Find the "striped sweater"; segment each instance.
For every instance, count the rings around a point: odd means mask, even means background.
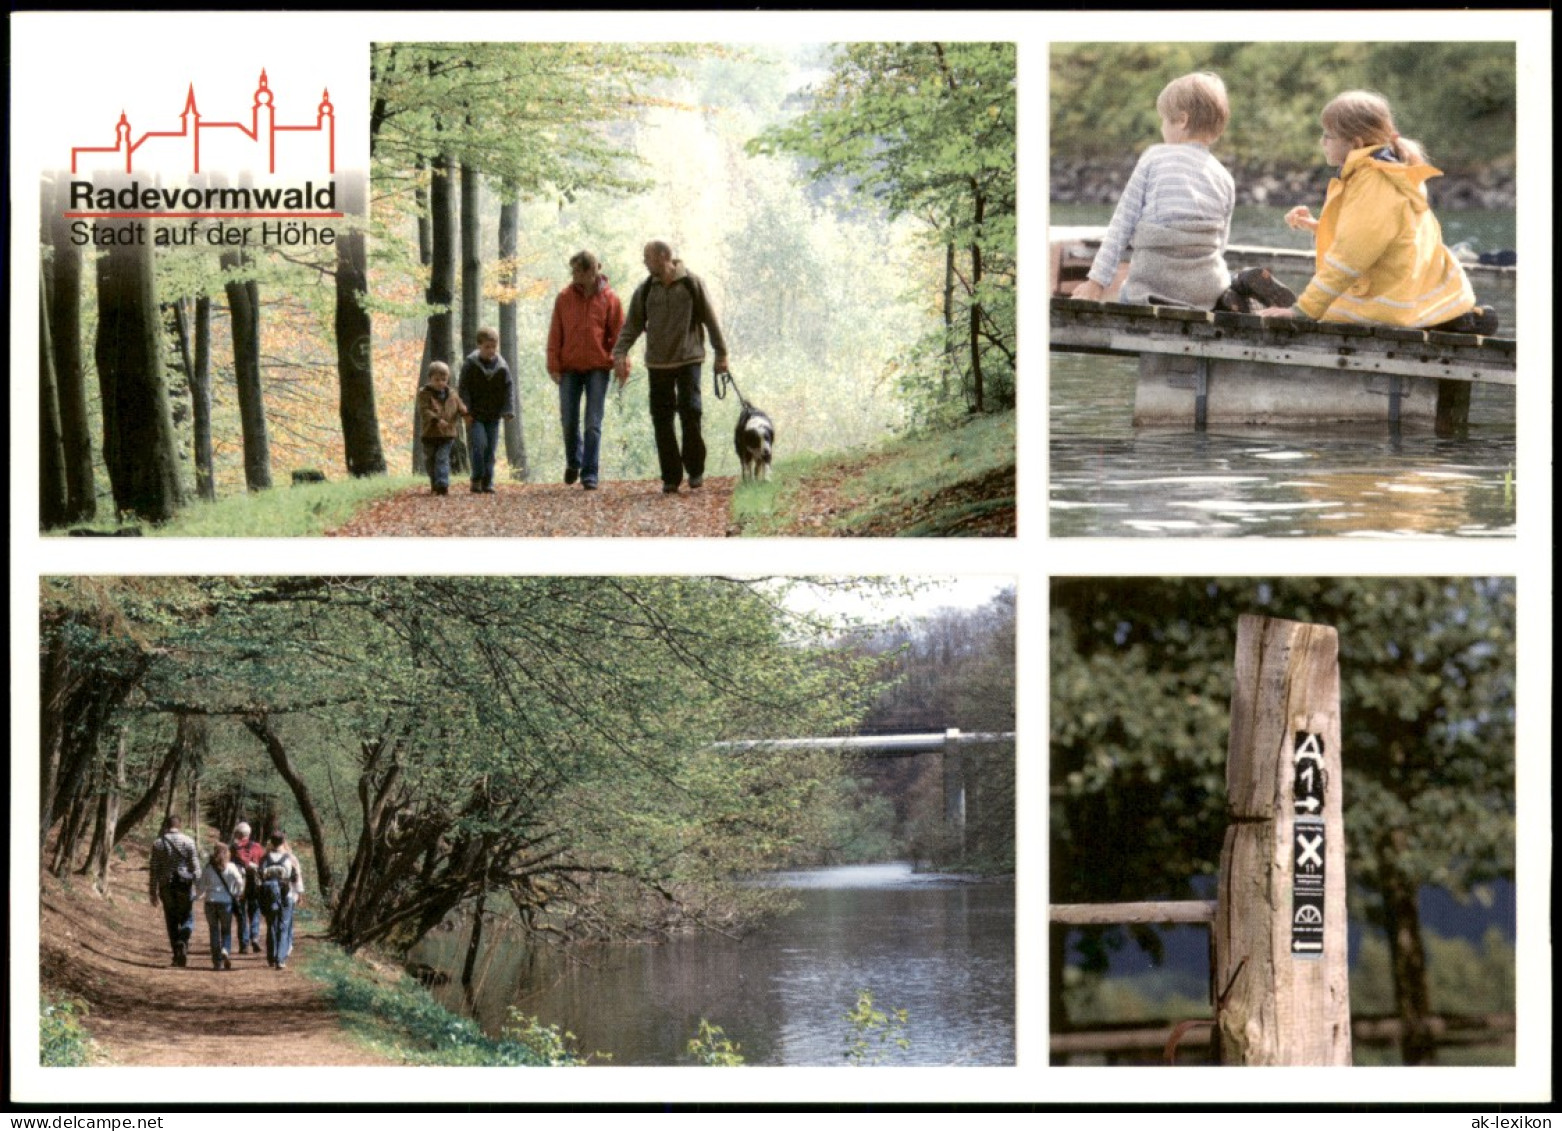
[[[1103,287],[1111,286],[1126,249],[1183,242],[1179,255],[1188,256],[1197,245],[1206,253],[1195,258],[1197,265],[1175,270],[1157,270],[1153,292],[1157,297],[1208,309],[1230,283],[1223,256],[1235,201],[1233,177],[1202,143],[1154,144],[1141,156],[1123,192],[1088,276]],[[1136,293],[1132,277],[1122,296],[1124,301],[1145,301],[1146,294]],[[1143,238],[1150,231],[1157,232],[1153,240]],[[1167,235],[1181,232],[1182,241]]]

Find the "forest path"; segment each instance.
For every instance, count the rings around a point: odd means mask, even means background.
[[[427,487],[413,488],[377,502],[328,535],[335,537],[695,537],[723,537],[736,531],[731,528],[730,507],[735,481],[732,477],[706,479],[699,491],[684,485],[677,496],[663,495],[661,480],[603,481],[596,491],[587,492],[578,485],[498,482],[492,495],[471,494],[465,480],[453,477],[449,496],[434,497]]]
[[[117,861],[111,873],[111,899],[98,898],[86,877],[72,877],[69,885],[44,876],[40,904],[40,958],[43,983],[87,1000],[91,1010],[83,1022],[114,1066],[385,1065],[397,1063],[361,1046],[343,1030],[324,989],[293,969],[274,970],[267,966],[264,953],[232,954],[232,970],[218,971],[211,968],[203,907],[197,903],[188,967],[172,968],[162,910],[147,902],[145,854],[133,865]],[[295,927],[295,955],[318,942]]]

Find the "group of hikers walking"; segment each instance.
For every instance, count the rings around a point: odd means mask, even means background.
[[[269,968],[284,969],[292,951],[293,913],[304,893],[301,869],[281,830],[273,833],[265,846],[251,838],[251,826],[242,822],[235,826],[232,844],[216,843],[202,863],[195,841],[180,829],[178,818],[171,816],[164,821],[159,838],[152,844],[149,875],[149,894],[152,906],[162,906],[174,967],[187,967],[194,926],[194,904],[202,902],[209,933],[210,958],[213,969],[232,970],[232,954],[261,953],[261,923],[265,923],[265,952]],[[237,923],[237,951],[233,946]]]
[[[1234,178],[1209,151],[1225,130],[1230,114],[1225,86],[1217,74],[1195,73],[1171,81],[1157,98],[1163,144],[1151,146],[1140,158],[1120,199],[1085,283],[1072,292],[1075,298],[1100,300],[1117,280],[1121,259],[1130,246],[1132,253],[1119,301],[1255,313],[1265,317],[1386,325],[1488,335],[1497,332],[1497,312],[1479,305],[1458,258],[1445,246],[1424,185],[1441,172],[1429,164],[1420,144],[1399,134],[1388,101],[1370,91],[1348,91],[1331,100],[1320,114],[1324,160],[1337,169],[1317,218],[1305,204],[1291,209],[1284,218],[1289,227],[1314,234],[1315,274],[1299,297],[1262,267],[1230,275],[1224,257],[1235,201]]]
[[[599,485],[602,423],[611,379],[622,388],[632,373],[628,353],[644,334],[650,410],[664,494],[677,494],[686,476],[691,490],[703,485],[706,455],[702,432],[701,374],[707,332],[715,351],[714,372],[728,372],[726,342],[703,282],[688,270],[668,242],[656,239],[644,245],[643,260],[649,276],[632,294],[627,314],[595,255],[581,250],[570,258],[571,282],[556,296],[546,348],[547,370],[558,392],[565,459],[563,481],[593,492]],[[498,332],[486,327],[477,331],[476,346],[465,358],[453,389],[449,365],[431,362],[416,401],[432,494],[448,495],[451,453],[462,421],[466,422],[470,453],[471,493],[494,493],[493,474],[502,421],[513,419],[516,390],[510,365],[499,353]]]

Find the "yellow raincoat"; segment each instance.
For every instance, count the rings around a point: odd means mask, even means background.
[[[1302,313],[1315,320],[1426,327],[1452,319],[1470,310],[1475,304],[1472,288],[1459,262],[1443,244],[1440,226],[1429,206],[1424,182],[1442,173],[1428,164],[1410,165],[1373,159],[1371,147],[1351,151],[1338,177],[1330,182],[1316,233],[1316,273],[1296,304]]]

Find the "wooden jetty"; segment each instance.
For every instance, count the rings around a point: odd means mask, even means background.
[[[1278,319],[1168,307],[1055,298],[1051,300],[1050,343],[1051,351],[1133,356],[1140,361],[1134,416],[1135,425],[1310,425],[1332,423],[1383,423],[1397,427],[1432,427],[1439,434],[1449,434],[1467,423],[1471,388],[1475,384],[1516,385],[1514,340],[1391,327]]]

